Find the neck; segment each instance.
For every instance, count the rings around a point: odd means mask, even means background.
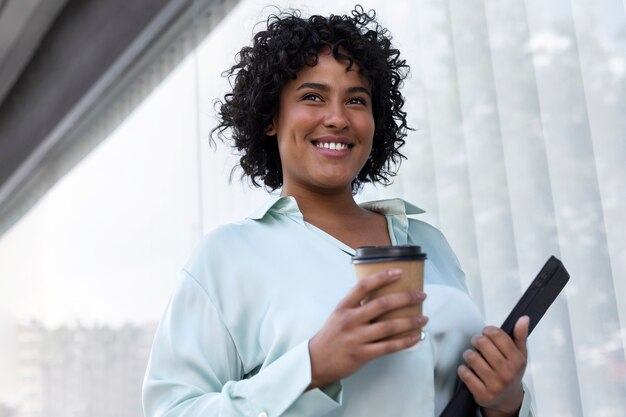
[[[361,207],[355,202],[350,187],[342,191],[332,192],[327,189],[313,192],[292,187],[283,187],[281,195],[288,195],[295,198],[305,221],[317,227],[350,247],[390,245],[391,241],[387,228],[387,221],[383,215],[369,211]]]
[[[295,189],[292,187],[284,187],[280,195],[289,195],[295,198],[302,213],[305,220],[309,221],[319,219],[338,219],[342,217],[351,217],[363,215],[366,211],[357,204],[353,197],[351,189],[335,192],[313,192],[306,190]]]

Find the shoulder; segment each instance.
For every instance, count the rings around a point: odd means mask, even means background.
[[[435,283],[454,286],[464,292],[468,291],[464,272],[455,253],[444,234],[437,228],[423,221],[409,218],[409,240],[411,244],[421,245],[422,249],[426,253],[431,272],[431,283]]]
[[[267,236],[275,227],[267,222],[247,218],[240,221],[219,225],[207,233],[201,240],[193,253],[215,252],[213,251],[226,252],[232,252],[237,249],[247,248],[256,239],[263,236]]]
[[[247,219],[242,221],[219,226],[207,233],[193,251],[184,267],[184,271],[194,277],[202,286],[207,277],[213,277],[222,275],[227,271],[231,272],[237,267],[242,267],[247,262],[253,262],[254,255],[260,252],[259,245],[263,233],[257,221]]]
[[[424,221],[413,218],[408,218],[409,232],[418,233],[430,237],[434,239],[441,239],[445,240],[445,236],[443,234],[439,229],[432,225]]]
[[[418,244],[424,247],[423,249],[428,250],[434,253],[449,252],[453,252],[444,234],[437,228],[428,223],[420,220],[409,218],[408,221],[408,229],[409,239],[413,240],[414,244]]]
[[[231,245],[236,245],[241,244],[247,241],[256,234],[260,233],[260,226],[259,222],[250,219],[246,219],[241,221],[221,225],[208,232],[203,238],[197,248],[197,251],[203,251],[207,249],[215,250],[224,247],[226,244]]]

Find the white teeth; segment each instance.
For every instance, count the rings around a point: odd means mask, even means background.
[[[315,145],[318,147],[333,150],[343,150],[348,149],[348,145],[344,143],[331,143],[325,142],[319,143],[319,142]]]

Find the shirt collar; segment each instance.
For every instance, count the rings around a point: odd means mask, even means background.
[[[271,211],[285,213],[300,213],[297,203],[294,197],[290,196],[275,196],[267,201],[253,212],[248,218],[255,220],[261,220],[267,213]]]
[[[361,203],[360,206],[369,210],[377,212],[386,215],[415,215],[425,213],[425,211],[409,202],[399,198],[392,199],[384,199]]]
[[[369,210],[377,212],[386,215],[415,215],[424,213],[425,211],[418,207],[400,198],[386,199],[361,203],[360,206]],[[248,218],[255,220],[260,220],[270,211],[281,213],[292,213],[301,215],[295,198],[291,196],[276,196],[267,201],[251,214]]]

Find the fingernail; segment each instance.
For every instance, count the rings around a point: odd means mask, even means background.
[[[493,326],[486,326],[483,332],[484,335],[489,336],[494,336],[499,330],[499,329]]]
[[[392,277],[399,276],[402,272],[402,270],[397,268],[393,268],[395,269],[390,269],[387,271],[389,276],[394,276]]]

